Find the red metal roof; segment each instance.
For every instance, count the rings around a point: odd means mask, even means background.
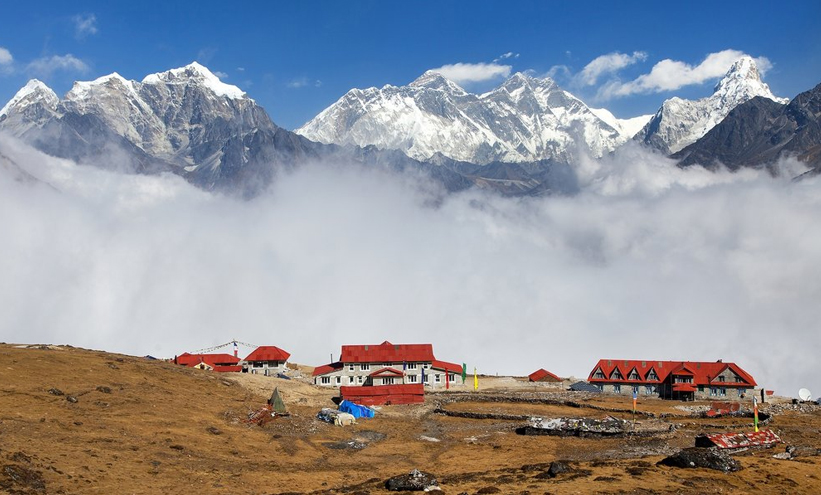
[[[385,367],[387,368],[382,368],[369,374],[370,377],[403,377],[404,373],[401,371],[393,368]]]
[[[184,353],[176,357],[177,364],[192,367],[202,362],[210,366],[215,368],[219,366],[230,366],[237,365],[240,360],[232,355],[228,354],[194,354]]]
[[[560,377],[544,369],[540,369],[528,375],[529,381],[535,382],[544,380],[546,378],[551,379],[557,381],[562,381]]]
[[[601,359],[590,373],[588,381],[592,383],[623,383],[627,384],[648,383],[658,383],[666,381],[671,375],[693,375],[693,385],[732,387],[749,387],[756,386],[756,382],[751,375],[734,363],[718,361],[714,362],[664,361],[623,360]],[[728,367],[740,378],[740,382],[713,382],[712,380],[726,370]],[[611,374],[617,369],[621,374],[623,379],[610,379]],[[639,380],[629,380],[630,373],[635,369],[639,377]],[[650,380],[646,378],[653,369],[659,380]],[[595,374],[600,368],[606,378],[594,378]]]
[[[432,344],[400,344],[396,345],[386,341],[378,345],[343,345],[340,361],[344,363],[390,363],[413,362],[431,362],[435,359],[433,353],[433,348]]]
[[[286,361],[290,357],[289,353],[275,346],[260,346],[245,358],[245,361],[251,362],[252,361]]]
[[[697,387],[691,383],[673,383],[673,391],[680,392],[697,392]]]
[[[435,369],[445,370],[446,372],[460,374],[461,376],[462,369],[462,365],[457,364],[434,359],[430,368]]]
[[[727,433],[709,434],[703,434],[698,436],[696,440],[698,446],[702,446],[713,445],[720,449],[731,449],[749,447],[770,447],[782,441],[778,435],[768,429],[764,429],[758,432]]]
[[[312,376],[316,376],[333,372],[338,370],[342,368],[343,366],[341,362],[338,362],[325,365],[314,368]]]

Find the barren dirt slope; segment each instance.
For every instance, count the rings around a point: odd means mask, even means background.
[[[514,430],[523,421],[499,417],[533,415],[602,418],[608,412],[595,408],[626,409],[624,399],[565,395],[584,407],[509,399],[546,396],[533,387],[517,387],[509,392],[430,394],[425,405],[384,407],[376,418],[343,429],[314,419],[319,407],[332,407],[332,391],[294,380],[220,374],[179,367],[169,363],[68,347],[28,348],[0,344],[0,493],[232,493],[255,494],[308,493],[385,494],[384,480],[415,468],[436,474],[444,493],[740,493],[820,493],[821,461],[815,455],[780,461],[771,457],[784,448],[741,453],[737,457],[743,469],[734,473],[656,466],[656,462],[681,447],[691,446],[696,433],[750,429],[748,419],[708,420],[686,417],[675,403],[644,399],[639,408],[678,415],[663,421],[640,416],[638,422],[668,421],[674,431],[662,435],[605,439],[517,435]],[[821,447],[821,417],[817,409],[802,411],[785,408],[769,425],[791,444],[807,448]],[[263,405],[274,386],[279,386],[291,414],[262,427],[243,422],[249,412]],[[566,459],[572,471],[552,477],[545,474],[550,461]],[[453,417],[433,412],[439,406],[450,412],[489,414],[489,420]],[[622,412],[612,415],[630,418]]]

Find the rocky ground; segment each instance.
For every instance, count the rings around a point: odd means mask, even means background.
[[[428,394],[424,405],[386,406],[375,417],[344,428],[316,420],[316,413],[323,407],[332,407],[333,390],[321,389],[299,379],[287,380],[260,376],[219,374],[178,367],[165,362],[66,347],[0,345],[0,493],[19,494],[61,493],[168,493],[323,494],[327,493],[388,494],[386,483],[428,483],[431,477],[445,494],[645,493],[821,493],[821,407],[812,404],[763,404],[762,411],[773,413],[769,425],[786,443],[771,449],[751,449],[733,454],[731,459],[702,452],[678,452],[693,446],[696,434],[751,430],[749,417],[704,418],[698,414],[707,403],[687,404],[698,409],[682,409],[680,403],[644,398],[639,401],[639,415],[632,416],[630,399],[566,392],[514,378],[484,378],[478,393],[458,387],[448,392]],[[634,428],[613,436],[549,436],[516,434],[530,417],[585,419],[587,423],[617,419]],[[249,413],[262,407],[274,388],[278,386],[291,414],[261,426],[246,423]],[[680,467],[692,460],[721,463],[722,469]]]

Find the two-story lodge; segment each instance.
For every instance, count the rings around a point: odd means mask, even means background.
[[[432,387],[446,387],[456,385],[458,376],[461,385],[462,365],[437,360],[434,356],[432,344],[394,344],[386,341],[378,345],[343,345],[339,361],[316,368],[313,373],[315,385],[336,387],[345,386],[370,386],[404,384],[422,384]]]
[[[720,360],[715,362],[696,362],[624,360],[601,359],[589,375],[588,381],[604,392],[628,395],[654,395],[661,398],[686,400],[719,398],[724,399],[741,399],[751,394],[756,383],[752,376],[734,363],[726,363]]]

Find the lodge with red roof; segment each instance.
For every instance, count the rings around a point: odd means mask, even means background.
[[[636,394],[649,396],[653,395],[661,398],[686,400],[715,398],[740,399],[752,393],[756,383],[752,376],[734,363],[720,361],[712,362],[620,360],[603,359],[598,362],[589,375],[588,381],[604,392],[628,395]]]
[[[373,386],[407,384],[420,384],[438,388],[446,388],[457,384],[457,376],[461,377],[462,365],[442,361],[435,358],[432,344],[393,344],[386,341],[378,345],[343,345],[339,361],[315,368],[313,375],[315,385],[336,387],[347,386]]]
[[[287,361],[290,356],[289,353],[275,346],[259,346],[243,360],[238,359],[236,348],[233,356],[229,354],[196,354],[184,353],[174,357],[174,363],[180,365],[218,372],[232,372],[259,373],[268,376],[284,372],[287,366]]]
[[[291,357],[289,353],[275,346],[260,346],[243,360],[242,365],[242,372],[260,373],[266,376],[273,375],[284,372],[286,368],[288,358]]]
[[[240,359],[229,354],[191,354],[186,352],[174,358],[175,364],[211,371],[220,372],[240,372],[243,368],[239,365]]]

